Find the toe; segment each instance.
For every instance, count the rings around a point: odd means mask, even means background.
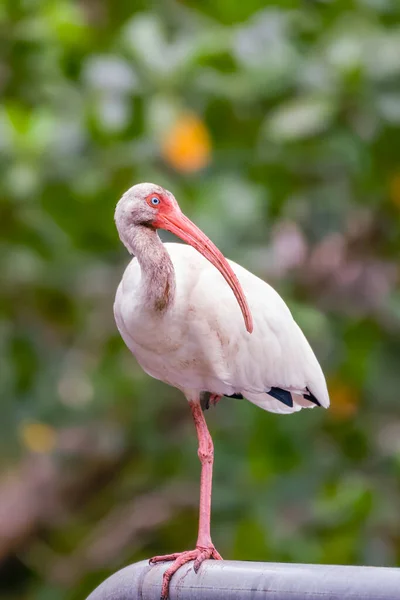
[[[195,573],[197,573],[203,561],[207,559],[210,555],[209,551],[205,550],[201,550],[198,554],[194,562],[193,568],[194,568]]]
[[[159,562],[165,562],[172,561],[176,560],[180,553],[175,553],[173,554],[157,556],[154,557],[149,560],[149,564],[155,564]]]
[[[218,551],[214,548],[212,555],[212,558],[215,560],[223,560],[222,556],[220,555]]]

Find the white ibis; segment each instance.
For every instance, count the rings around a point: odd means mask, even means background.
[[[205,234],[182,213],[175,198],[169,191],[148,182],[132,186],[122,197],[116,206],[115,219],[120,238],[130,253],[135,255],[126,269],[117,291],[114,307],[115,319],[122,338],[141,366],[148,374],[181,390],[189,402],[198,437],[198,451],[201,467],[199,527],[195,550],[152,558],[151,562],[174,561],[164,574],[161,599],[168,598],[169,580],[181,565],[193,560],[196,573],[204,559],[222,559],[211,541],[210,522],[213,455],[213,443],[206,424],[200,402],[202,392],[209,392],[214,404],[223,396],[243,397],[267,411],[285,414],[296,412],[304,407],[329,406],[329,397],[323,373],[314,353],[283,300],[272,287],[234,262],[227,260]],[[168,230],[189,244],[162,243],[156,229]]]

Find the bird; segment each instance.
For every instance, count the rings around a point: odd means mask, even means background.
[[[151,376],[179,389],[185,395],[190,407],[198,438],[198,455],[201,465],[198,535],[195,549],[151,558],[150,564],[172,561],[162,576],[161,600],[168,599],[170,579],[179,568],[191,560],[196,573],[205,559],[222,560],[212,541],[210,529],[212,481],[214,449],[202,407],[203,394],[208,392],[210,403],[215,404],[224,397],[243,398],[265,410],[286,415],[308,407],[329,407],[329,396],[323,372],[311,347],[281,296],[267,283],[233,261],[227,260],[213,243],[181,210],[173,194],[162,187],[152,183],[140,183],[127,190],[118,202],[115,211],[115,222],[120,239],[132,256],[116,292],[114,314],[117,327],[126,345],[144,371]],[[162,243],[157,230],[167,230],[186,243]]]

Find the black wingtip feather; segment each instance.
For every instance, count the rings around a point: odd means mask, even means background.
[[[317,399],[310,391],[308,387],[306,388],[308,393],[307,394],[303,394],[303,398],[311,402],[317,406],[321,407],[321,404]]]
[[[283,403],[285,405],[291,408],[293,407],[293,400],[290,392],[276,387],[271,387],[271,388],[268,393],[269,395]]]

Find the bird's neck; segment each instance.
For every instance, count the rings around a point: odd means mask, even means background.
[[[156,231],[149,227],[141,226],[135,228],[130,241],[130,245],[140,265],[142,277],[142,288],[144,295],[144,300],[149,308],[153,309],[160,314],[164,312],[172,305],[175,295],[175,277],[174,268],[170,257],[164,245],[160,239]]]

